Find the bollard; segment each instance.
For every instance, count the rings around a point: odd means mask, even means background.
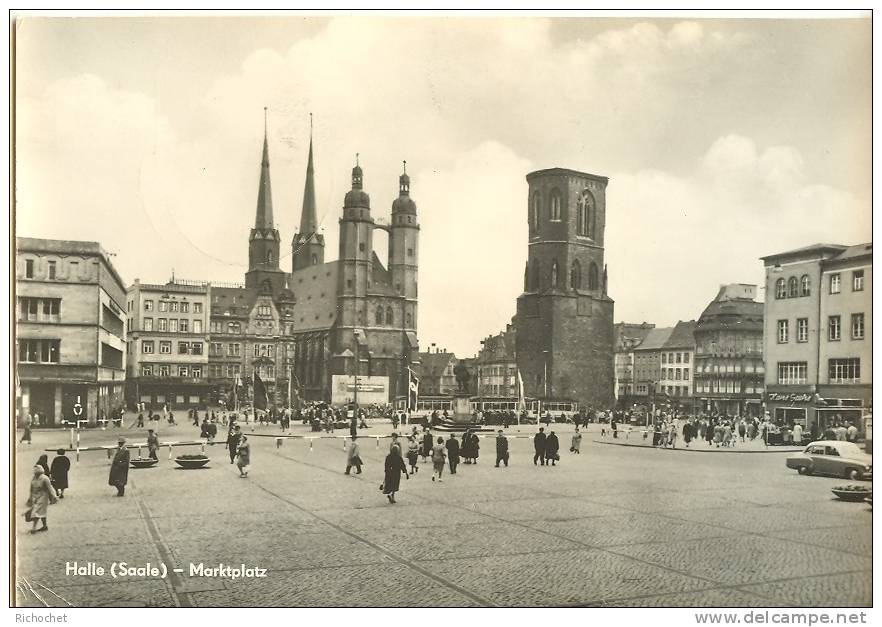
[[[342,450],[345,451],[347,447],[347,441],[345,437],[342,438],[343,442]]]
[[[168,446],[169,456],[168,454],[168,459],[172,461],[173,457],[172,447],[170,443]]]
[[[201,453],[204,454],[205,452],[205,443],[204,441],[201,445]]]
[[[142,456],[142,448],[139,444],[138,449],[138,458],[141,458]]]
[[[312,452],[313,450],[313,442],[314,438],[310,438],[310,444],[309,451]]]
[[[379,437],[376,437],[376,447],[379,448]]]

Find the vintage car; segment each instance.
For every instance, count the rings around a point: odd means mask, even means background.
[[[823,440],[809,443],[802,452],[788,456],[786,463],[787,468],[796,469],[800,474],[809,475],[816,473],[820,474],[845,477],[853,480],[872,479],[872,457],[864,452],[855,444],[851,442],[832,440]]]

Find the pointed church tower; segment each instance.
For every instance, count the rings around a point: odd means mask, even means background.
[[[258,197],[254,228],[251,229],[249,237],[249,269],[246,273],[246,287],[270,289],[275,292],[285,287],[285,276],[279,266],[280,235],[273,222],[273,216],[266,122],[266,108],[264,108],[265,118],[265,128]]]
[[[292,268],[294,272],[308,267],[324,263],[324,253],[325,247],[324,236],[318,232],[318,225],[315,194],[313,154],[312,121],[312,114],[310,114],[310,139],[309,150],[300,226],[292,241]]]

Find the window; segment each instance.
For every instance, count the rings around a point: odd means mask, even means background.
[[[188,354],[189,352],[189,346],[188,342],[179,342],[178,345],[178,354]]]
[[[828,341],[839,341],[841,338],[841,317],[837,315],[835,316],[829,316],[828,321]]]
[[[214,342],[210,344],[210,355],[215,356],[222,356],[222,344],[220,343]]]
[[[238,343],[230,343],[228,346],[228,355],[231,356],[236,356],[236,357],[240,356],[240,349],[241,345]]]
[[[807,362],[778,362],[778,384],[787,385],[806,384],[807,380]]]
[[[534,232],[539,232],[540,208],[540,203],[541,201],[539,191],[535,191],[533,195],[533,200],[531,210],[531,225]]]
[[[169,303],[169,311],[172,312],[178,312],[179,310],[179,303],[175,301],[173,301]]]
[[[34,260],[28,259],[25,263],[25,278],[34,278]]]
[[[662,353],[661,356],[661,362],[662,364],[666,364],[667,362],[667,355],[666,353]]]
[[[167,312],[168,310],[168,303],[169,302],[160,300],[159,303],[159,311],[162,312]]]
[[[189,303],[187,302],[181,302],[180,305],[180,311],[183,313],[189,313]]]
[[[552,263],[551,269],[550,280],[550,284],[552,288],[558,287],[559,272],[556,258]]]
[[[673,377],[677,380],[681,380],[682,374],[682,373],[681,369],[676,369],[675,372],[675,377]]]
[[[841,289],[841,278],[839,273],[835,273],[830,275],[830,283],[829,290],[830,294],[835,294],[840,293]]]
[[[808,275],[803,275],[800,280],[800,296],[810,296],[810,280]]]
[[[376,324],[383,324],[384,316],[384,311],[382,307],[383,306],[379,306],[376,312]]]
[[[56,278],[57,262],[55,261],[48,261],[48,277],[51,281]]]
[[[241,323],[237,322],[229,322],[227,325],[227,332],[233,334],[239,334],[241,331]]]
[[[192,342],[190,346],[191,350],[191,354],[196,355],[203,355],[203,344],[200,342]]]
[[[142,327],[144,331],[153,331],[153,317],[146,317],[142,319]]]
[[[689,368],[684,368],[683,371],[683,380],[689,380],[690,376],[690,372]]]
[[[599,280],[598,269],[597,264],[592,261],[589,267],[588,286],[588,290],[598,290],[598,285]]]
[[[200,320],[193,320],[193,333],[199,334],[202,333],[202,321]]]
[[[142,340],[142,353],[147,354],[154,354],[154,341],[150,340]]]
[[[159,341],[160,354],[171,354],[171,341]]]
[[[258,310],[257,315],[260,317],[271,317],[271,310],[270,306],[266,305],[261,305],[257,308]]]
[[[168,328],[169,332],[173,332],[173,333],[178,331],[178,320],[176,319],[169,319],[169,326]]]
[[[193,305],[193,312],[197,314],[201,314],[203,311],[203,304],[200,302],[194,302]]]
[[[394,323],[394,316],[393,311],[391,307],[387,307],[386,312],[386,324],[390,325]]]
[[[830,383],[855,383],[860,382],[860,359],[856,358],[850,358],[846,359],[830,359],[828,364],[829,372],[828,371]]]
[[[185,333],[189,332],[188,331],[189,325],[189,321],[185,319],[181,319],[183,320],[180,320],[179,328],[180,332]]]
[[[154,305],[153,300],[145,300],[144,303],[144,311],[153,311],[154,307]]]
[[[178,368],[178,375],[181,377],[188,377],[189,375],[189,367],[186,365],[179,365]]]
[[[852,272],[852,291],[862,291],[864,287],[864,270],[857,270]]]
[[[797,336],[796,341],[802,343],[808,341],[808,318],[797,318]]]
[[[682,353],[678,353],[680,352],[676,353],[676,363],[678,364],[682,363]]]
[[[561,197],[560,192],[556,189],[554,189],[551,194],[550,207],[550,221],[561,221]]]
[[[777,325],[777,343],[787,343],[789,340],[789,320],[778,320]]]
[[[407,249],[406,253],[407,257],[413,257],[414,255],[414,253],[413,248],[407,248]]]
[[[690,363],[690,354],[687,352],[683,354],[683,363],[687,364]]]
[[[168,329],[168,320],[165,318],[159,318],[158,321],[158,331],[163,332],[167,331]]]
[[[785,279],[779,278],[776,282],[776,286],[775,291],[776,299],[783,299],[787,297],[786,284]]]
[[[793,298],[798,297],[798,282],[796,277],[790,277],[788,281],[788,297]]]
[[[581,270],[581,266],[578,260],[574,260],[572,266],[570,276],[570,287],[577,290],[581,289],[582,285]]]
[[[191,375],[195,378],[201,378],[202,374],[202,367],[200,366],[192,366]]]
[[[170,376],[170,367],[167,365],[160,365],[159,368],[159,376],[162,377],[166,377]]]
[[[150,365],[144,365],[141,369],[141,376],[146,377],[152,377],[153,375],[153,367]]]
[[[60,340],[48,339],[21,339],[19,342],[19,361],[33,363],[59,363],[60,344]]]
[[[864,313],[851,314],[851,335],[852,339],[864,339]]]
[[[590,237],[594,237],[594,226],[593,222],[594,218],[593,201],[588,191],[584,190],[579,201],[577,221],[577,235]]]
[[[223,323],[219,321],[210,321],[210,333],[223,333]]]

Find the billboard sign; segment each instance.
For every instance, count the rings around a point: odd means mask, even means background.
[[[332,389],[331,400],[332,404],[343,404],[351,402],[356,402],[360,405],[376,403],[384,404],[389,402],[389,376],[357,376],[357,391],[356,387],[356,377],[347,375],[332,375]]]

